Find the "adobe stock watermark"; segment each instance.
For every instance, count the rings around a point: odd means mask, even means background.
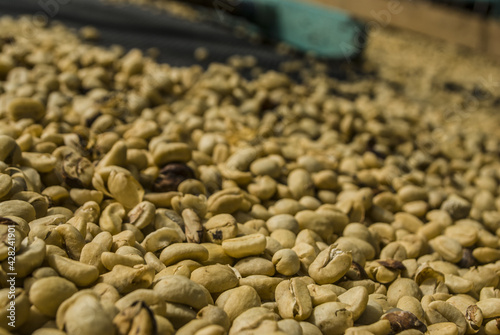
[[[16,262],[15,243],[16,245],[15,236],[15,229],[14,225],[9,225],[7,233],[7,241],[5,242],[8,247],[8,254],[7,263],[8,267],[7,280],[9,290],[8,295],[9,303],[6,308],[7,314],[7,323],[9,327],[16,328],[16,303],[15,299],[16,287],[16,277],[17,275],[15,267]]]
[[[401,13],[404,9],[402,2],[411,2],[414,0],[406,0],[402,1],[398,0],[388,0],[386,8],[378,11],[371,9],[370,14],[373,19],[365,23],[366,24],[362,28],[357,27],[357,36],[351,43],[343,42],[339,45],[348,63],[351,63],[350,55],[360,53],[364,47],[368,38],[368,35],[375,33],[381,29],[388,26],[391,22],[393,16]]]
[[[230,14],[231,13],[235,10],[235,8],[241,4],[243,0],[214,0],[212,3],[214,9],[220,21],[223,22],[225,21],[226,17],[225,18],[226,13]]]
[[[487,77],[483,77],[485,76],[479,78],[479,84],[474,90],[471,94],[466,96],[464,101],[460,103],[456,103],[449,108],[445,113],[445,118],[449,119],[454,118],[464,119],[479,108],[480,103],[496,95],[500,90],[500,80],[496,80],[491,74]]]
[[[26,26],[26,27],[22,33],[23,37],[30,39],[35,37],[35,33],[36,29],[41,28],[47,25],[49,21],[57,15],[60,11],[60,7],[69,4],[72,0],[38,0],[37,5],[39,6],[40,10],[34,13],[30,21],[31,25]]]
[[[466,95],[463,101],[451,105],[444,111],[443,118],[446,122],[461,122],[466,121],[467,118],[471,117],[474,112],[478,111],[481,107],[481,103],[489,99],[500,96],[500,80],[496,79],[490,74],[487,78],[483,76],[479,78],[478,85],[471,94]],[[436,132],[435,136],[431,137],[431,146],[428,148],[424,146],[420,148],[427,153],[431,153],[430,148],[440,146],[443,141],[446,141],[445,137],[446,133],[444,127],[440,127]]]

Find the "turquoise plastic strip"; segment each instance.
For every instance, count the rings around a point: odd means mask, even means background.
[[[363,24],[352,19],[342,11],[293,0],[253,0],[256,9],[254,20],[265,32],[276,39],[284,41],[297,48],[314,53],[316,55],[331,58],[349,58],[361,52],[364,46],[364,37]]]

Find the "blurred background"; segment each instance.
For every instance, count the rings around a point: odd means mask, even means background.
[[[384,29],[394,28],[418,33],[445,43],[455,44],[492,57],[500,57],[500,47],[497,42],[500,37],[500,3],[494,0],[360,0],[354,1],[332,0],[184,0],[180,1],[164,0],[0,0],[0,14],[5,15],[33,15],[38,22],[57,20],[76,28],[91,25],[100,31],[98,42],[105,45],[119,44],[129,48],[136,47],[145,50],[154,46],[161,52],[160,60],[176,65],[188,65],[192,63],[192,56],[197,48],[210,49],[211,61],[225,61],[233,54],[251,54],[256,56],[262,66],[269,68],[276,67],[285,59],[294,56],[314,55],[325,61],[349,61],[358,57],[363,53],[370,35]]]
[[[317,70],[339,80],[373,77],[383,80],[415,100],[449,100],[463,105],[470,101],[490,109],[500,105],[500,68],[497,63],[500,56],[500,3],[493,0],[368,0],[345,1],[341,0],[188,0],[182,1],[160,0],[0,0],[0,12],[2,16],[33,15],[33,24],[46,24],[57,21],[74,28],[88,42],[107,46],[118,44],[128,49],[138,48],[162,62],[177,66],[189,66],[197,63],[206,68],[211,62],[231,62],[248,76],[270,69],[284,71],[297,80]],[[343,87],[340,93],[349,98],[349,89]],[[243,56],[251,56],[242,62]]]

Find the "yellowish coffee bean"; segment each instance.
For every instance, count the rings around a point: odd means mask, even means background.
[[[39,172],[44,173],[50,172],[56,167],[57,159],[53,155],[46,153],[26,152],[22,152],[22,164],[33,168]]]
[[[454,263],[458,262],[462,257],[462,247],[459,242],[451,238],[444,236],[439,236],[428,242],[436,252],[437,252],[442,256],[444,260]]]
[[[174,210],[158,208],[156,211],[154,222],[155,229],[159,229],[164,227],[169,228],[175,229],[184,242],[185,238],[186,239],[185,235],[181,228],[185,225],[181,215],[177,214]]]
[[[462,226],[458,225],[453,225],[455,226],[450,226],[446,228],[444,232],[445,236],[449,237],[457,241],[464,247],[470,247],[475,244],[478,238],[478,230],[473,227],[468,227],[466,228]]]
[[[470,305],[466,308],[465,313],[465,317],[467,324],[467,333],[476,333],[480,328],[483,322],[483,315],[481,309],[476,305]],[[462,310],[460,311],[464,314]]]
[[[147,201],[143,201],[135,206],[135,207],[128,212],[127,216],[130,223],[135,226],[139,229],[143,229],[152,223],[154,219],[155,215],[155,207],[152,203]]]
[[[202,216],[207,212],[203,209],[203,214],[198,214],[191,208],[186,208],[182,210],[182,218],[184,222],[184,226],[185,234],[187,242],[192,243],[200,243],[203,237],[204,229],[201,223],[200,216]]]
[[[477,302],[477,305],[481,310],[484,318],[496,318],[500,317],[500,305],[497,304],[500,302],[500,298],[489,298],[487,299],[481,300]]]
[[[264,307],[254,307],[248,309],[235,318],[230,329],[229,334],[233,335],[234,334],[250,333],[257,330],[262,324],[268,321],[277,321],[280,316]]]
[[[432,221],[425,224],[421,227],[418,229],[417,234],[423,236],[428,240],[430,240],[438,236],[442,233],[443,229],[443,225],[436,221]]]
[[[409,214],[415,215],[417,217],[424,217],[428,210],[429,210],[429,206],[426,201],[418,200],[420,201],[415,201],[409,202],[403,205],[402,210]]]
[[[153,268],[147,265],[143,265],[141,264],[130,267],[118,264],[114,266],[111,271],[101,275],[99,278],[99,283],[104,283],[109,284],[115,287],[119,293],[124,294],[131,292],[137,289],[148,288],[152,284],[155,272]]]
[[[113,323],[118,330],[118,332],[123,333],[128,331],[137,333],[141,332],[148,333],[152,333],[156,331],[156,322],[154,316],[145,302],[141,301],[136,301],[130,306],[126,308],[116,315],[113,319]]]
[[[279,163],[274,159],[267,157],[259,158],[254,161],[250,164],[250,171],[255,175],[266,175],[272,178],[278,178],[281,173]]]
[[[428,197],[427,191],[424,188],[413,185],[407,185],[399,189],[397,193],[399,198],[404,202],[407,203],[413,201],[423,200],[426,201]]]
[[[251,163],[257,158],[258,152],[255,148],[251,147],[247,147],[249,148],[244,148],[231,155],[227,160],[226,163],[227,168],[232,169],[236,169],[242,171],[246,171]]]
[[[442,203],[441,209],[449,213],[452,218],[456,220],[465,218],[469,213],[471,208],[471,204],[466,200],[456,194],[452,194]]]
[[[473,289],[474,285],[471,281],[452,274],[445,274],[445,283],[446,285],[452,293],[458,294],[462,293],[466,293]]]
[[[387,334],[391,332],[391,323],[387,320],[383,319],[385,320],[380,320],[370,325],[354,327],[346,329],[345,335],[346,334],[371,334],[380,335]]]
[[[473,267],[468,270],[465,274],[462,274],[462,278],[472,281],[474,284],[474,292],[480,292],[483,287],[488,287],[490,286],[495,287],[499,284],[500,279],[494,270],[484,266],[479,267]]]
[[[92,201],[97,203],[101,203],[103,199],[103,194],[101,191],[82,189],[71,189],[69,193],[70,199],[78,205],[83,205],[87,202]]]
[[[307,272],[311,263],[316,259],[318,249],[311,245],[306,243],[300,243],[295,245],[292,249],[296,253],[299,258],[300,264],[302,270]]]
[[[219,296],[215,302],[216,306],[221,307],[227,314],[230,320],[234,321],[237,316],[241,314],[245,311],[253,307],[257,307],[261,305],[261,301],[259,296],[254,288],[250,286],[241,286],[225,291],[221,294]]]
[[[226,334],[226,330],[222,326],[218,325],[213,325],[207,320],[196,319],[192,320],[177,331],[176,334],[184,335],[191,334],[214,334],[214,335],[218,334],[222,335]]]
[[[302,332],[303,334],[320,335],[322,334],[320,329],[314,325],[310,323],[305,321],[300,321],[299,324],[302,330]]]
[[[416,318],[422,322],[425,322],[425,313],[422,307],[420,302],[417,298],[410,296],[403,296],[398,300],[397,305],[396,307],[404,311],[407,311],[412,313]]]
[[[299,322],[291,319],[287,319],[283,320],[280,320],[277,322],[279,330],[285,333],[286,334],[302,334],[303,332]]]
[[[337,291],[334,289],[334,285],[328,284],[324,285],[310,284],[307,285],[312,302],[313,306],[314,307],[323,303],[328,302],[333,302],[338,301]]]
[[[178,329],[186,324],[192,320],[196,318],[196,311],[189,306],[188,305],[166,302],[166,313],[165,311],[166,316],[165,318],[170,321],[173,328]]]
[[[208,211],[214,214],[233,213],[239,209],[244,204],[245,198],[243,192],[238,188],[228,188],[217,192],[211,195],[208,199],[207,206]]]
[[[273,197],[277,190],[277,182],[269,176],[265,175],[263,176],[259,176],[254,179],[254,182],[248,185],[248,192],[262,200],[267,200]]]
[[[126,208],[132,208],[138,204],[143,200],[144,190],[142,186],[132,175],[125,173],[112,170],[108,178],[108,187],[109,191],[115,200],[116,200]]]
[[[300,321],[307,319],[311,315],[312,309],[312,301],[306,284],[301,280],[297,278],[292,278],[292,279],[283,281],[277,285],[275,295],[281,317],[293,319]]]
[[[115,252],[115,251],[124,246],[128,246],[141,247],[137,245],[136,246],[135,236],[133,232],[129,230],[124,230],[119,233],[115,235],[112,236],[112,242],[111,251]]]
[[[165,248],[173,243],[177,243],[182,242],[182,237],[176,229],[169,228],[163,227],[147,235],[144,239],[141,244],[147,251],[152,252],[156,252]]]
[[[308,271],[309,275],[319,284],[329,284],[334,283],[347,273],[352,263],[352,258],[351,254],[338,249],[334,244],[319,253],[315,260],[311,264]]]
[[[8,164],[19,164],[21,160],[21,156],[22,154],[21,149],[14,139],[10,136],[5,135],[1,134],[0,137],[0,161],[4,162]]]
[[[484,326],[484,330],[486,334],[490,334],[495,335],[500,334],[500,318],[496,318],[487,322]]]
[[[227,166],[223,164],[219,166],[219,168],[221,175],[229,182],[231,182],[231,187],[241,185],[241,186],[246,185],[248,185],[252,180],[252,176],[251,172],[241,171],[237,169],[233,169],[227,168]],[[227,187],[222,187],[225,188]]]
[[[500,260],[500,250],[494,248],[486,247],[478,247],[480,248],[475,248],[472,252],[472,254],[475,259],[481,263],[492,263],[497,261]]]
[[[274,205],[270,206],[269,209],[270,213],[276,216],[283,214],[294,215],[298,212],[305,209],[303,205],[300,204],[297,200],[289,198],[281,198],[274,203]],[[281,218],[273,219],[280,221],[283,219]],[[286,221],[290,220],[289,217],[285,217]],[[272,225],[267,228],[271,229]],[[298,228],[293,228],[296,229]]]
[[[81,156],[75,152],[70,152],[68,153],[60,153],[60,160],[62,161],[61,165],[57,165],[57,170],[58,178],[63,180],[68,186],[76,188],[87,188],[92,185],[93,186],[100,191],[108,195],[107,190],[104,184],[103,175],[107,181],[110,169],[120,168],[116,166],[101,172],[103,176],[97,173],[94,166],[91,161],[86,158]],[[52,154],[53,156],[58,157],[57,148]],[[124,169],[120,171],[129,171]]]
[[[56,227],[55,231],[61,235],[63,243],[67,252],[70,257],[75,260],[80,259],[81,251],[85,244],[84,238],[81,234],[76,228],[69,224],[63,224]]]
[[[400,272],[404,267],[402,263],[392,260],[387,261],[376,261],[372,262],[365,266],[365,270],[369,278],[378,282],[386,284],[391,282],[395,280],[398,276]]]
[[[203,286],[183,276],[170,275],[162,277],[162,279],[154,285],[153,290],[163,299],[168,302],[188,305],[196,309],[201,309],[210,303],[208,291],[205,290]]]
[[[434,320],[438,315],[442,316],[438,320],[444,319],[446,323],[447,322],[452,322],[457,326],[458,334],[464,335],[467,329],[467,326],[464,315],[455,307],[447,302],[441,301],[434,301],[429,304],[428,308],[434,312],[430,314]],[[443,322],[444,321],[435,321],[433,322]]]
[[[258,255],[265,251],[266,245],[266,239],[264,235],[260,234],[253,234],[225,240],[221,243],[225,253],[232,257],[237,258],[241,258]]]
[[[257,275],[272,276],[275,274],[276,270],[273,262],[261,257],[248,257],[242,259],[235,264],[234,267],[240,274],[243,277],[247,277],[253,275]]]
[[[403,209],[406,213],[402,212],[396,213],[394,217],[395,217],[396,221],[393,225],[396,229],[405,229],[413,233],[414,233],[424,224],[417,218],[424,216],[427,211],[428,206],[426,202],[420,201],[413,201],[407,203],[403,205]]]
[[[139,255],[121,255],[117,253],[107,252],[103,252],[101,255],[101,261],[105,268],[111,271],[115,265],[122,265],[132,267],[136,265],[145,263],[144,258]]]
[[[302,169],[296,169],[292,171],[288,174],[287,182],[288,186],[293,197],[297,200],[304,196],[314,196],[314,192],[315,188],[314,183],[310,174],[306,170]]]
[[[63,302],[57,311],[56,322],[59,329],[65,329],[66,333],[73,334],[79,333],[82,334],[92,334],[92,331],[106,333],[113,332],[114,330],[111,317],[106,312],[104,306],[100,303],[99,298],[96,293],[90,290],[84,290],[75,294],[70,298]]]
[[[482,229],[481,228],[478,232],[478,246],[483,247],[491,247],[493,248],[497,246],[499,242],[499,238],[495,236],[486,230]]]
[[[124,207],[119,203],[112,203],[104,209],[100,218],[99,219],[99,225],[104,231],[108,231],[113,235],[118,234],[121,230],[123,219],[126,213]]]
[[[92,287],[92,291],[93,291],[99,295],[101,303],[102,302],[114,304],[120,299],[120,295],[116,289],[112,286],[108,284],[102,283],[98,283]]]
[[[14,216],[19,217],[23,219],[27,222],[30,222],[36,219],[36,212],[33,206],[26,201],[18,200],[8,200],[0,202],[0,216],[4,217],[9,216]]]
[[[192,155],[191,150],[187,144],[183,143],[169,143],[161,142],[154,147],[153,152],[152,151],[155,164],[161,167],[171,162],[187,162],[191,159]]]
[[[181,193],[174,191],[170,191],[172,192],[156,192],[146,193],[143,198],[143,200],[148,201],[152,203],[158,208],[162,208],[171,207],[171,201],[173,197],[181,195],[179,194]]]
[[[216,244],[212,243],[202,243],[201,245],[205,247],[208,251],[209,254],[207,259],[204,261],[199,262],[203,265],[224,264],[233,265],[235,261],[235,260],[226,254],[223,249],[221,245]]]
[[[234,287],[238,285],[239,280],[235,272],[227,265],[216,264],[214,265],[210,265],[198,268],[191,272],[190,279],[195,282],[202,285],[211,293],[219,293],[225,291]]]
[[[337,176],[334,171],[328,170],[323,170],[317,172],[312,175],[313,181],[315,185],[318,189],[333,190],[337,188],[338,187]]]
[[[368,290],[362,286],[357,286],[359,287],[354,287],[350,289],[346,292],[339,295],[338,298],[339,301],[348,305],[349,305],[348,309],[352,312],[353,321],[356,321],[366,309],[368,301]]]
[[[405,296],[411,296],[420,299],[421,297],[421,293],[419,288],[416,282],[408,278],[398,278],[390,285],[387,291],[387,302],[392,306],[396,306],[399,299]]]
[[[165,248],[161,253],[159,259],[167,266],[178,262],[187,259],[191,259],[197,261],[205,261],[208,257],[208,250],[204,247],[198,244],[194,243],[175,243]]]
[[[157,327],[157,332],[161,334],[172,335],[176,332],[175,331],[173,324],[164,317],[157,315],[155,315],[155,319]]]
[[[62,276],[77,285],[82,287],[87,286],[91,284],[96,281],[99,275],[99,270],[95,266],[82,263],[56,255],[49,255],[48,258],[49,265],[53,268]]]
[[[218,214],[210,218],[204,225],[206,237],[210,242],[221,244],[223,240],[234,238],[237,236],[238,230],[235,218],[229,214]]]
[[[19,97],[12,100],[7,107],[7,112],[10,118],[15,121],[26,118],[29,118],[38,121],[44,117],[46,112],[45,107],[41,102],[35,99],[31,98],[24,98]]]
[[[10,191],[12,187],[12,179],[9,175],[5,174],[1,173],[3,174],[0,174],[0,198],[2,198],[6,196]]]
[[[51,317],[55,317],[58,308],[63,301],[70,297],[78,291],[77,287],[73,283],[66,279],[58,277],[45,277],[37,280],[31,287],[29,297],[31,303],[42,313]]]
[[[190,278],[192,270],[193,270],[201,266],[199,263],[195,262],[198,265],[194,266],[191,266],[187,264],[184,264],[182,260],[181,262],[178,263],[167,267],[166,267],[158,273],[156,274],[154,279],[154,283],[156,283],[161,280],[163,276],[170,275],[179,275],[183,276],[187,278]]]
[[[428,334],[432,334],[454,335],[458,334],[458,326],[451,322],[442,322],[434,324],[428,326],[427,330]]]
[[[361,239],[354,237],[345,236],[338,238],[335,242],[339,248],[345,251],[350,251],[353,255],[353,260],[356,260],[360,265],[364,265],[364,260],[372,260],[375,256],[375,250],[373,246],[369,243]]]
[[[277,272],[286,276],[291,276],[298,272],[300,268],[300,261],[296,253],[292,249],[288,249],[284,248],[286,249],[281,249],[276,252],[273,256],[272,261],[275,267]]]
[[[268,300],[272,301],[275,300],[275,292],[277,285],[284,279],[277,277],[271,277],[263,275],[251,275],[240,279],[239,282],[240,286],[244,286],[244,285],[253,287],[256,291],[261,299],[262,300]]]
[[[447,227],[451,225],[453,221],[448,212],[447,212],[443,210],[432,210],[426,214],[426,219],[430,221],[435,221],[443,225],[443,227]]]
[[[105,252],[109,251],[111,249],[111,245],[112,241],[110,235],[109,244],[102,244],[97,242],[101,239],[97,237],[97,241],[86,244],[82,249],[81,254],[79,261],[84,264],[92,265],[98,269],[99,273],[105,273],[105,268],[103,264],[101,259],[101,255]],[[108,232],[102,232],[104,233],[109,234]]]
[[[344,333],[346,329],[353,326],[352,312],[348,310],[348,305],[340,302],[328,302],[315,307],[308,321],[317,326],[323,334],[332,335],[339,335]]]
[[[292,232],[286,229],[277,229],[270,234],[270,237],[277,241],[285,248],[291,248],[295,245],[296,239],[296,235]]]
[[[338,215],[338,219],[334,216],[336,216],[335,212],[329,211],[330,215],[325,215],[324,211],[316,210],[318,211],[304,210],[299,212],[295,216],[295,218],[298,223],[300,230],[309,229],[315,232],[321,236],[330,236],[335,230],[335,226],[338,221],[342,220],[342,214]]]
[[[266,227],[271,233],[278,229],[284,229],[288,230],[297,234],[299,231],[299,225],[296,219],[292,215],[288,214],[279,214],[273,216],[266,221]]]
[[[150,289],[138,289],[126,295],[117,301],[116,300],[115,306],[121,311],[129,307],[137,301],[143,301],[147,304],[151,311],[157,315],[164,316],[166,307],[165,301],[161,299],[157,293]]]
[[[492,287],[485,287],[481,289],[480,294],[479,300],[484,300],[490,298],[500,298],[500,289],[496,289]]]

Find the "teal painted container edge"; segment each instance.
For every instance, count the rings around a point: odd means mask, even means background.
[[[366,37],[363,24],[353,19],[345,12],[326,7],[294,0],[253,0],[255,8],[253,21],[268,35],[274,38],[285,42],[303,51],[312,53],[317,56],[340,59],[344,58],[348,59],[354,57],[363,50]]]

